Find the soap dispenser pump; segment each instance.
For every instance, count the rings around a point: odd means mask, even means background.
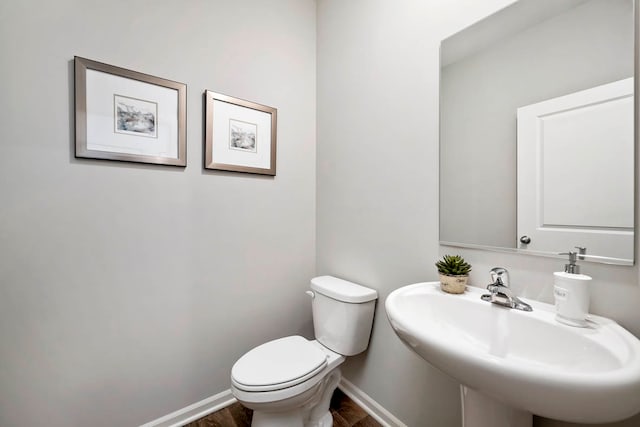
[[[584,255],[586,249],[578,247],[579,252],[570,252],[560,254],[569,256],[569,263],[565,265],[564,272],[554,272],[554,294],[556,306],[556,320],[569,326],[582,327],[589,326],[586,319],[588,315],[590,298],[589,284],[592,279],[591,277],[580,273],[580,266],[576,264],[579,255]]]

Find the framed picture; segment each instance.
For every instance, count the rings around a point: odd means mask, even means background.
[[[205,135],[205,169],[211,169],[269,175],[276,176],[276,144],[277,110],[274,108],[206,90],[205,95],[206,100],[205,117],[206,126]]]
[[[186,84],[176,82],[75,56],[75,156],[79,158],[88,158],[147,163],[186,167]]]

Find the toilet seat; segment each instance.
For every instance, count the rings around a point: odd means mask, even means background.
[[[265,343],[249,351],[234,364],[231,374],[232,383],[237,389],[249,392],[264,392],[285,389],[302,383],[312,378],[324,370],[327,364],[327,354],[311,342],[300,336],[289,336]]]

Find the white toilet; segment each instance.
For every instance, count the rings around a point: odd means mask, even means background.
[[[331,397],[341,377],[339,367],[347,357],[363,352],[368,347],[377,296],[377,291],[344,280],[329,276],[321,276],[311,280],[311,291],[313,320],[316,340],[310,341],[300,336],[290,336],[270,341],[249,351],[234,364],[231,374],[231,391],[241,404],[253,410],[252,427],[329,427],[334,424],[329,408]]]

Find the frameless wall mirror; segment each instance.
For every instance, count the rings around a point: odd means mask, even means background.
[[[443,41],[441,45],[440,126],[440,244],[547,255],[586,247],[587,260],[626,265],[634,263],[635,126],[635,9],[638,0],[520,0]]]

